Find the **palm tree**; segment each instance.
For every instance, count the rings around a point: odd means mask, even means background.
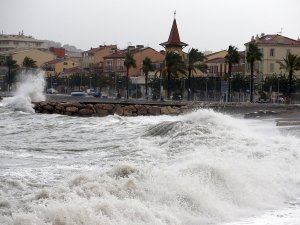
[[[187,61],[188,79],[188,99],[190,102],[191,96],[191,78],[192,72],[196,72],[197,69],[203,73],[206,73],[207,71],[208,66],[206,64],[202,63],[206,58],[202,52],[198,52],[198,49],[195,49],[193,48],[188,52],[187,57]]]
[[[154,71],[155,68],[154,67],[150,58],[146,57],[143,61],[143,71],[145,75],[145,80],[146,94],[146,98],[148,98],[148,74],[150,71]]]
[[[253,102],[253,93],[254,81],[253,77],[254,67],[254,62],[257,61],[261,61],[263,56],[263,55],[257,45],[253,42],[252,42],[250,43],[249,44],[248,49],[246,57],[247,62],[250,63],[250,72],[251,76],[250,81],[251,85],[252,85],[250,89],[250,102]]]
[[[8,56],[8,58],[7,56],[4,62],[4,65],[8,67],[8,71],[7,84],[10,86],[14,79],[14,74],[16,70],[19,66],[17,65],[17,61],[12,58],[12,56]],[[9,88],[8,86],[8,90],[9,92]]]
[[[231,45],[228,47],[227,54],[225,57],[225,61],[228,65],[228,78],[231,79],[232,67],[235,64],[239,63],[240,57],[240,56],[237,50],[237,49],[238,48]],[[232,100],[231,99],[231,87],[230,82],[229,80],[228,91],[228,101]]]
[[[174,52],[167,52],[166,54],[165,61],[166,61],[165,65],[166,67],[164,73],[168,74],[167,75],[167,93],[167,98],[170,99],[171,89],[171,76],[173,75],[174,78],[176,78],[180,75],[185,75],[186,73],[186,67],[183,61],[182,62],[182,58],[178,53]]]
[[[289,74],[289,81],[287,97],[288,97],[288,102],[290,101],[292,90],[292,78],[295,71],[300,70],[300,56],[289,53],[286,58],[283,58],[283,62],[280,61],[276,62],[280,65],[280,69],[285,69]]]
[[[126,72],[127,77],[126,82],[127,94],[126,98],[128,99],[129,95],[129,70],[131,67],[136,68],[136,61],[133,56],[133,55],[129,50],[126,54],[124,64],[126,68],[127,74]]]
[[[29,68],[37,68],[36,61],[26,56],[23,61],[23,67],[24,67],[26,68],[26,72]]]

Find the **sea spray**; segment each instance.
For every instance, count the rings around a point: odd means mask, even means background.
[[[17,88],[15,93],[13,97],[5,98],[3,101],[3,105],[6,107],[12,108],[18,111],[22,111],[27,112],[34,113],[33,105],[32,102],[44,101],[45,99],[44,93],[43,93],[45,86],[44,71],[40,71],[36,73],[35,74],[26,72],[21,73],[18,78]]]
[[[6,113],[10,110],[0,107],[3,112],[1,124],[5,129],[0,130],[0,201],[3,205],[0,209],[0,224],[14,225],[19,224],[30,224],[53,225],[70,224],[147,225],[152,224],[173,225],[220,225],[224,222],[253,218],[270,211],[275,219],[281,209],[289,208],[292,204],[299,208],[300,184],[300,139],[289,135],[281,128],[276,127],[275,120],[247,120],[235,118],[208,110],[201,110],[181,116],[131,117],[108,116],[103,118],[77,118],[58,115],[48,115],[42,116],[31,114],[15,116],[19,113]],[[299,225],[299,213],[294,223],[269,223],[269,219],[259,224],[290,225]],[[291,218],[289,213],[281,214],[282,218]]]

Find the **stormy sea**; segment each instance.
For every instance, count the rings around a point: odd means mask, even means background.
[[[261,119],[245,119],[241,116],[218,113],[211,110],[199,110],[188,114],[176,116],[158,116],[126,117],[114,116],[85,118],[51,114],[35,114],[31,102],[45,100],[43,73],[33,76],[27,75],[20,84],[14,96],[5,98],[0,103],[0,225],[180,225],[300,225],[300,128],[287,126],[281,127],[276,126],[275,118]]]

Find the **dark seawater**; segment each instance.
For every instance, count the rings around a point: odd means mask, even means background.
[[[33,114],[25,97],[14,97],[0,102],[0,225],[39,224],[43,225],[104,224],[126,224],[130,225],[153,224],[176,224],[181,225],[215,224],[296,225],[300,224],[300,150],[299,126],[277,127],[275,119],[259,120],[245,120],[207,110],[203,110],[180,116],[127,117],[111,116],[103,118],[84,118],[55,115]]]

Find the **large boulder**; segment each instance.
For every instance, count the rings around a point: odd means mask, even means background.
[[[72,102],[70,106],[76,107],[76,108],[80,109],[85,108],[85,105],[78,102],[73,102],[73,104]]]
[[[102,109],[106,110],[110,112],[113,110],[114,106],[111,104],[103,104],[102,107]]]
[[[76,107],[74,106],[69,106],[68,108],[67,106],[65,111],[69,113],[76,113],[80,110]]]
[[[168,107],[161,107],[161,114],[164,115],[168,115],[169,114],[169,110]]]
[[[148,113],[151,115],[160,115],[161,111],[160,107],[156,106],[151,106],[150,108],[149,106]]]
[[[65,107],[63,105],[59,104],[58,103],[55,107],[55,110],[61,113],[64,113],[65,111]]]
[[[120,106],[122,105],[117,105],[114,110],[115,111],[114,114],[121,116],[123,116],[124,112],[123,107]]]
[[[137,111],[137,113],[135,114],[140,115],[147,115],[147,111],[148,111],[146,106],[142,105],[136,105],[135,107]]]
[[[59,103],[55,102],[48,102],[48,105],[50,105],[55,108],[55,106]]]
[[[180,109],[178,107],[174,107],[168,106],[169,114],[176,115],[178,115],[180,113]]]
[[[124,106],[123,109],[123,115],[126,116],[131,116],[135,114],[136,114],[137,110],[134,105],[126,105],[128,106]]]
[[[52,113],[54,111],[54,107],[50,105],[45,105],[44,107],[43,105],[43,110],[45,110],[49,112],[50,113]]]
[[[82,108],[84,109],[80,109],[78,113],[79,113],[80,116],[91,116],[95,113],[94,112],[92,109],[86,108]]]
[[[113,111],[114,107],[113,104],[98,104],[100,103],[96,104],[95,103],[94,108],[98,114],[100,112],[102,113],[104,109],[107,113],[108,111],[108,114],[112,114],[114,113]]]
[[[97,109],[96,111],[96,115],[100,117],[103,117],[109,115],[109,111],[104,109]]]

